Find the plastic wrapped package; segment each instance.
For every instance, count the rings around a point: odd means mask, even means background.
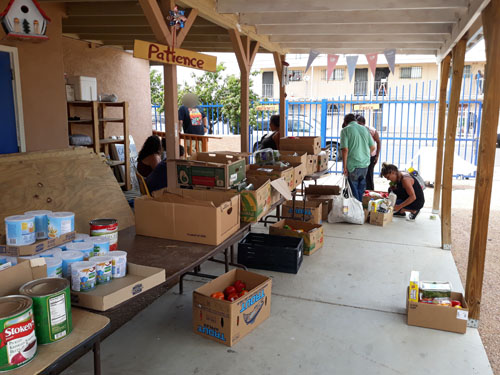
[[[442,282],[422,281],[420,284],[420,299],[422,300],[426,299],[445,298],[450,299],[452,287],[450,282]]]
[[[270,148],[266,148],[266,149],[259,150],[255,152],[254,153],[254,158],[255,164],[260,165],[274,165],[275,163],[275,154],[274,150]],[[278,157],[279,159],[279,155],[278,153]]]

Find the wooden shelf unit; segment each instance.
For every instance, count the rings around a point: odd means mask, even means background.
[[[97,155],[103,151],[109,161],[108,164],[112,168],[124,166],[124,182],[119,182],[119,185],[123,187],[127,190],[131,190],[130,169],[129,132],[128,102],[109,102],[87,101],[75,101],[67,103],[68,117],[73,117],[75,108],[88,108],[89,112],[85,114],[85,118],[78,120],[68,120],[68,134],[72,135],[72,125],[76,125],[91,126],[92,139],[93,143],[87,147],[92,147]],[[122,124],[123,128],[123,134],[119,139],[105,138],[105,128],[108,123],[113,124]],[[119,160],[112,160],[110,152],[110,144],[123,144],[125,160],[123,162]],[[122,108],[122,117],[108,117],[106,108]]]

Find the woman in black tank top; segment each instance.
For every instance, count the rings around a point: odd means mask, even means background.
[[[406,172],[400,172],[395,165],[383,163],[381,172],[382,176],[391,181],[393,186],[390,188],[397,195],[397,203],[394,208],[394,212],[399,212],[403,215],[406,211],[410,213],[409,219],[414,221],[420,210],[424,205],[425,201],[424,193],[420,184],[415,178]]]

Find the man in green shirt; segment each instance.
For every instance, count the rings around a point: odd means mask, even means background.
[[[375,150],[375,144],[368,130],[365,126],[360,125],[356,122],[355,115],[351,113],[345,116],[340,138],[341,138],[341,146],[343,165],[343,173],[347,176],[354,196],[360,201],[362,200],[366,185],[366,176],[370,162],[370,153]]]

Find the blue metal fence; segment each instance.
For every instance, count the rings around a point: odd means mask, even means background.
[[[349,113],[361,114],[365,117],[367,125],[378,130],[381,140],[380,161],[387,161],[404,168],[412,165],[420,170],[429,153],[428,147],[435,147],[437,139],[438,91],[438,81],[412,83],[399,87],[391,87],[382,95],[352,95],[328,99],[308,101],[286,101],[286,136],[321,136],[322,147],[330,150],[331,160],[335,161],[331,172],[342,172],[340,148],[340,133],[344,116]],[[464,170],[469,171],[464,173],[459,170],[456,176],[475,177],[474,167],[477,163],[477,154],[482,106],[482,84],[472,77],[463,80],[457,127],[456,150]],[[249,128],[249,150],[253,150],[255,144],[266,134],[270,133],[269,122],[270,115],[278,113],[279,101],[266,101],[252,104],[258,109],[255,121]],[[202,104],[210,126],[210,133],[216,135],[239,134],[239,124],[231,124],[223,114],[221,104]],[[158,106],[152,106],[153,129],[164,130],[164,119],[163,114],[158,113]],[[376,174],[380,172],[381,162],[377,165]]]

